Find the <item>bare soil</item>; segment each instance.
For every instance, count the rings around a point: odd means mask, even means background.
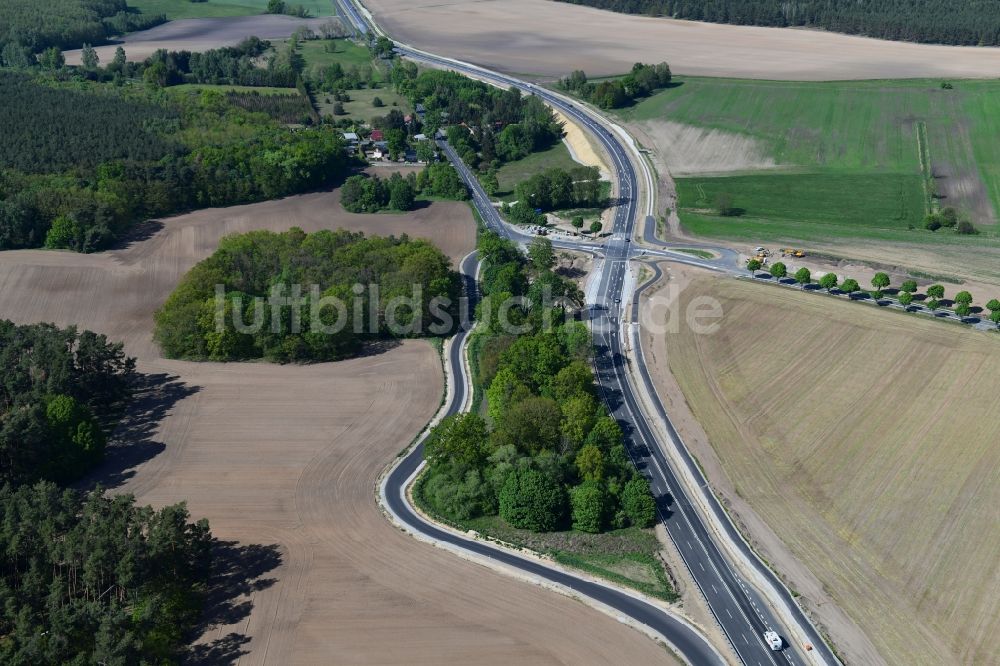
[[[996,481],[1000,475],[1000,423],[986,416],[999,387],[1000,341],[996,336],[776,287],[707,276],[694,269],[671,267],[670,277],[684,287],[679,298],[682,307],[698,295],[720,301],[726,314],[716,335],[696,335],[682,326],[678,334],[659,336],[644,333],[643,346],[662,400],[729,510],[765,558],[775,566],[850,663],[878,664],[990,663],[998,652],[995,553],[1000,541]]]
[[[670,172],[677,176],[718,174],[772,168],[778,165],[767,154],[766,148],[753,138],[716,129],[702,128],[675,122],[657,120],[629,124],[629,129],[644,146],[654,148],[658,167],[669,165]]]
[[[598,168],[603,179],[611,180],[611,171],[608,165],[609,160],[604,149],[596,146],[590,135],[584,132],[577,123],[573,122],[563,114],[553,108],[554,114],[559,121],[563,123],[564,136],[563,140],[574,160],[586,166],[594,166]]]
[[[256,36],[262,39],[275,40],[289,38],[299,27],[308,27],[318,31],[319,26],[330,21],[330,17],[303,19],[285,15],[265,14],[265,15],[211,18],[183,19],[168,22],[147,30],[131,33],[115,43],[95,47],[101,63],[106,64],[112,60],[117,46],[123,46],[128,60],[135,61],[145,60],[159,49],[199,52],[227,46],[234,46],[247,37]],[[65,54],[67,64],[78,65],[81,59],[81,50],[69,50]]]
[[[506,0],[497,3],[474,0],[364,0],[381,26],[401,41],[438,53],[512,72],[555,78],[581,68],[591,76],[620,74],[630,69],[634,62],[669,62],[673,70],[680,74],[790,80],[832,80],[890,78],[993,78],[1000,69],[1000,49],[927,45],[884,41],[809,30],[723,25],[626,15],[548,0]]]
[[[471,250],[476,235],[470,211],[464,204],[436,203],[408,215],[352,215],[339,208],[337,193],[315,193],[267,203],[198,212],[162,221],[125,249],[94,255],[39,251],[0,252],[0,316],[23,322],[74,323],[125,341],[148,387],[117,433],[107,461],[91,480],[158,506],[186,499],[195,518],[207,517],[221,543],[204,625],[189,660],[193,663],[294,664],[589,663],[676,663],[662,647],[621,623],[578,602],[497,573],[420,542],[395,529],[378,510],[373,488],[378,474],[416,434],[438,408],[444,387],[440,355],[426,341],[408,341],[365,357],[332,364],[293,366],[180,362],[163,359],[151,341],[152,314],[188,268],[214,250],[221,235],[258,228],[283,230],[295,224],[307,230],[342,227],[383,234],[408,234],[433,240],[455,259]]]

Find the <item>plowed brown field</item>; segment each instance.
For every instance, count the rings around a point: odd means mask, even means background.
[[[850,663],[878,663],[880,657],[893,664],[993,663],[1000,648],[1000,583],[995,558],[1000,544],[1000,421],[995,416],[996,397],[1000,391],[1000,336],[793,290],[723,278],[695,277],[679,297],[682,307],[699,295],[718,299],[726,313],[716,335],[696,335],[683,326],[678,334],[644,337],[644,346],[661,394],[673,397],[674,413],[690,411],[697,421],[676,424],[739,521],[748,526],[757,548],[781,571],[828,629]],[[867,639],[850,636],[850,623],[838,616],[841,610],[863,630],[878,654],[867,650]]]
[[[663,648],[619,622],[576,601],[502,575],[415,540],[394,528],[380,513],[373,490],[378,474],[434,414],[441,401],[444,380],[439,356],[426,341],[410,341],[365,358],[307,366],[194,363],[163,360],[151,340],[152,314],[190,265],[212,252],[222,234],[258,228],[350,228],[378,234],[405,233],[433,240],[454,259],[472,249],[476,230],[465,204],[437,203],[408,215],[352,215],[341,210],[336,193],[317,193],[254,205],[202,211],[164,221],[162,227],[125,249],[94,255],[33,251],[0,253],[0,316],[22,322],[48,321],[79,324],[125,341],[151,388],[136,404],[96,479],[157,506],[186,499],[195,518],[208,517],[215,535],[224,541],[206,621],[191,658],[192,663],[297,664],[393,664],[676,663]]]

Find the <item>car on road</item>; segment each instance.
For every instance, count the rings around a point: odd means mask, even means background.
[[[763,638],[772,651],[780,651],[784,646],[783,641],[779,634],[771,630],[763,632]]]

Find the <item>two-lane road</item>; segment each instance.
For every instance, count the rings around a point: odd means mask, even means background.
[[[708,528],[700,512],[688,497],[655,433],[645,419],[626,368],[620,312],[631,296],[625,293],[629,257],[633,255],[631,240],[640,216],[638,178],[628,149],[620,138],[586,110],[556,94],[516,78],[400,45],[396,48],[403,56],[431,65],[456,70],[505,88],[514,87],[539,96],[594,136],[609,154],[616,177],[618,205],[615,209],[612,233],[604,244],[599,286],[591,311],[597,377],[610,411],[623,425],[628,437],[628,446],[638,466],[649,478],[659,503],[661,519],[708,604],[741,660],[748,665],[839,663],[820,636],[771,571],[758,560],[732,526],[718,502],[711,496],[714,506],[733,533],[724,536],[736,543],[765,579],[773,581],[777,593],[785,596],[784,602],[798,614],[798,632],[807,635],[815,649],[808,657],[793,645],[781,652],[772,652],[761,637],[765,629],[773,629],[785,637],[791,634],[756,590],[740,576],[727,551],[716,542],[721,537]],[[528,238],[505,224],[474,176],[446,144],[441,145],[469,187],[473,202],[486,224],[503,235],[522,242]],[[412,514],[405,500],[405,485],[421,461],[413,454],[387,478],[385,490],[393,511]],[[722,262],[701,261],[663,250],[648,253],[670,257],[676,260],[728,270],[734,259],[724,252]],[[371,27],[351,0],[339,0],[350,20],[364,33]],[[462,544],[490,558],[518,558],[483,544]],[[416,519],[419,532],[443,539],[456,537]],[[462,376],[461,357],[450,359],[456,379]],[[624,611],[639,622],[649,622],[649,615]],[[657,400],[658,407],[672,437],[677,436]],[[570,576],[564,584],[576,590],[580,580]],[[570,241],[557,241],[556,246],[580,246]],[[685,652],[692,663],[707,663]],[[452,346],[453,356],[461,353],[461,344]],[[589,590],[596,599],[602,590]],[[587,243],[587,249],[602,249]],[[696,478],[707,484],[699,472]]]

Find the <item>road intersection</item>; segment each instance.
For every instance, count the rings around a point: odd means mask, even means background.
[[[741,271],[735,251],[712,247],[716,260],[699,259],[655,238],[648,209],[644,216],[638,208],[642,194],[633,160],[641,162],[615,128],[610,129],[593,112],[553,92],[509,76],[421,51],[404,45],[396,45],[400,55],[428,65],[456,70],[500,87],[513,87],[538,96],[593,135],[610,156],[617,186],[614,220],[610,236],[603,242],[553,237],[554,248],[583,250],[604,256],[593,303],[589,303],[590,321],[594,336],[596,375],[609,411],[623,425],[634,462],[650,479],[662,521],[708,605],[743,664],[838,664],[838,660],[778,578],[759,560],[734,527],[681,442],[650,386],[643,387],[652,395],[671,442],[661,442],[640,404],[625,351],[624,301],[632,301],[633,312],[638,309],[637,294],[624,294],[630,260],[644,255],[729,273]],[[613,589],[547,568],[489,544],[444,530],[428,522],[409,505],[405,490],[423,462],[418,445],[384,478],[382,496],[394,518],[412,531],[537,575],[590,597],[659,633],[692,664],[718,663],[718,654],[705,646],[705,638],[664,610]],[[468,186],[473,203],[487,227],[521,244],[533,238],[505,222],[475,177],[446,142],[439,144]],[[462,409],[468,390],[462,359],[466,330],[451,345],[449,362],[456,387],[447,413]],[[363,33],[379,30],[353,1],[338,0],[347,18]],[[769,629],[791,640],[784,651],[772,652],[762,636]],[[633,248],[632,240],[639,220],[645,221],[645,240],[654,247]],[[688,494],[692,476],[705,496],[692,501]],[[641,354],[635,363],[645,382],[649,380]],[[466,261],[462,266],[464,275],[474,275],[476,269]],[[752,576],[743,575],[749,564]],[[771,587],[765,594],[757,587]]]

